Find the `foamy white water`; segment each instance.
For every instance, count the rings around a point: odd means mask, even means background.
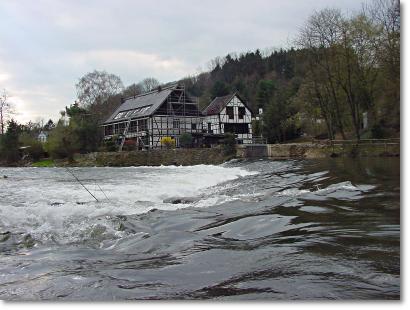
[[[7,179],[0,178],[0,300],[99,300],[168,299],[296,299],[300,300],[323,299],[400,299],[400,159],[377,158],[367,159],[330,158],[321,160],[285,161],[243,161],[220,166],[112,168],[77,168],[72,170],[101,201],[97,203],[65,169],[0,168],[0,176],[8,175]],[[190,204],[164,204],[163,198],[191,196]],[[96,182],[103,188],[110,200],[100,192]]]
[[[212,187],[218,184],[256,173],[236,167],[229,167],[206,165],[178,167],[171,166],[155,167],[99,168],[69,168],[84,184],[99,201],[97,202],[74,178],[65,168],[0,168],[0,176],[7,175],[8,179],[0,178],[0,225],[1,231],[9,231],[25,233],[29,233],[37,240],[46,241],[53,240],[60,243],[71,242],[99,234],[112,236],[122,234],[113,218],[119,215],[141,214],[152,209],[172,210],[191,206],[194,204],[177,204],[163,203],[164,199],[175,197],[198,197],[212,193]],[[219,199],[207,199],[206,204],[196,203],[196,207],[212,205],[213,201],[217,203]]]

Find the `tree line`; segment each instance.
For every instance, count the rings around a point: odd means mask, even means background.
[[[337,9],[326,9],[313,13],[300,30],[294,41],[293,47],[287,50],[281,49],[268,53],[263,53],[259,50],[240,54],[230,54],[223,58],[218,57],[210,62],[211,70],[192,77],[184,79],[189,91],[200,98],[200,102],[203,106],[216,96],[222,96],[238,90],[256,112],[263,108],[263,122],[256,124],[254,131],[265,136],[271,142],[281,142],[298,137],[302,133],[312,136],[346,139],[377,138],[398,136],[400,131],[400,4],[398,0],[378,0],[369,5],[364,5],[360,12],[348,15]],[[367,119],[367,130],[362,127]]]
[[[14,109],[9,99],[9,95],[5,89],[0,95],[0,162],[15,163],[20,160],[35,161],[47,154],[56,160],[64,158],[72,160],[75,153],[84,153],[102,150],[116,150],[109,142],[103,144],[103,136],[100,126],[102,122],[110,116],[119,105],[122,97],[131,97],[154,89],[160,86],[160,82],[154,78],[145,78],[140,82],[124,87],[120,77],[105,71],[94,71],[86,74],[78,80],[75,86],[77,93],[77,100],[60,112],[61,118],[55,123],[50,119],[46,124],[42,121],[34,122],[30,121],[26,124],[19,124],[13,119]],[[47,140],[44,144],[37,139],[41,131],[47,134]]]
[[[271,144],[304,137],[352,139],[397,137],[400,133],[400,4],[398,0],[377,0],[354,14],[347,15],[336,9],[326,9],[313,13],[300,30],[291,48],[268,51],[257,50],[239,54],[230,54],[210,60],[208,71],[181,79],[190,95],[199,98],[200,107],[204,108],[213,98],[238,91],[256,115],[261,108],[263,112],[253,124],[254,135],[264,135]],[[0,97],[0,158],[11,159],[18,155],[18,146],[30,144],[33,151],[29,156],[36,157],[40,148],[56,158],[71,158],[75,152],[91,152],[111,147],[102,143],[102,134],[99,125],[108,118],[121,103],[121,97],[131,97],[158,88],[162,83],[151,77],[125,87],[119,76],[103,71],[96,70],[81,77],[76,84],[77,101],[61,112],[61,119],[55,124],[49,121],[46,125],[29,123],[21,126],[11,119],[13,110],[5,90]],[[50,132],[47,143],[39,146],[36,136],[41,129]],[[366,121],[368,126],[363,128]]]

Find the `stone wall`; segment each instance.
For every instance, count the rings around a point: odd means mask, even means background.
[[[358,156],[364,157],[381,156],[400,156],[400,144],[394,143],[380,143],[368,144],[370,143],[355,145],[356,144],[346,145],[334,145],[336,146],[316,143],[290,143],[288,144],[268,144],[263,146],[261,145],[256,147],[251,145],[238,145],[237,150],[237,157],[242,158],[284,158],[319,158],[343,156],[349,156],[353,157]]]
[[[210,164],[220,164],[229,159],[223,153],[222,149],[218,148],[200,148],[196,149],[157,149],[144,151],[116,152],[99,152],[87,154],[79,154],[74,157],[74,162],[69,164],[73,166],[149,166],[172,165],[187,165]]]
[[[210,164],[215,165],[220,164],[232,158],[232,156],[225,156],[222,148],[195,148],[193,149],[157,149],[145,151],[115,152],[99,152],[87,154],[79,154],[74,157],[74,162],[69,163],[65,160],[55,161],[55,164],[59,166],[127,166],[149,166],[172,165],[187,165]],[[387,156],[400,156],[400,144],[389,143],[385,144],[381,143],[337,146],[311,143],[291,143],[289,144],[247,145],[237,145],[237,149],[236,158],[269,158],[278,159],[301,158],[319,158],[343,156],[360,157]]]

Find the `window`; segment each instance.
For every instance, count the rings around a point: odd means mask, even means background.
[[[212,123],[208,123],[208,133],[213,133],[212,127]]]
[[[128,132],[133,133],[133,132],[137,132],[137,121],[131,121],[128,131]]]
[[[249,124],[247,123],[238,123],[240,124],[234,123],[224,123],[224,129],[225,133],[230,132],[236,134],[245,134],[249,133]]]
[[[119,112],[114,118],[114,119],[118,119],[123,118],[126,112]]]
[[[198,129],[197,128],[197,124],[196,123],[192,123],[191,125],[191,129],[194,130]]]
[[[119,134],[119,124],[118,123],[114,125],[114,129],[113,133],[115,134]]]
[[[148,110],[150,109],[151,105],[143,107],[142,107],[139,112],[139,114],[143,114],[144,113]]]
[[[113,126],[111,125],[106,126],[104,128],[105,130],[105,134],[106,136],[114,134],[113,133]]]
[[[119,126],[119,134],[123,134],[126,126],[126,123],[120,123]]]
[[[234,119],[234,111],[233,107],[229,106],[229,108],[227,105],[226,110],[226,114],[228,115],[229,119]]]
[[[146,131],[147,129],[147,119],[141,119],[143,120],[138,120],[138,131]]]
[[[238,107],[238,115],[239,119],[244,119],[244,117],[246,114],[246,112],[245,107]]]
[[[133,112],[133,110],[129,110],[131,111],[127,111],[124,116],[125,117],[129,117]]]
[[[175,129],[179,129],[180,127],[180,120],[178,119],[174,119],[173,122],[173,128]]]

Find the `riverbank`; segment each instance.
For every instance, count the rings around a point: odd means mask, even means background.
[[[213,165],[217,165],[233,158],[233,156],[226,156],[221,148],[199,148],[195,149],[159,149],[139,151],[119,152],[98,152],[86,154],[78,154],[74,156],[74,160],[70,162],[66,160],[55,160],[55,166],[76,166],[80,167],[95,166],[109,166],[116,167],[139,166],[155,166],[168,165],[187,166],[203,164]]]
[[[382,142],[378,142],[374,143],[331,143],[327,144],[323,143],[298,143],[278,144],[256,145],[237,145],[237,157],[242,158],[260,158],[283,159],[299,158],[316,159],[332,157],[395,157],[400,156],[400,143]]]
[[[115,167],[138,166],[152,166],[171,165],[186,166],[203,164],[214,165],[220,164],[234,158],[243,159],[261,158],[280,159],[317,159],[333,157],[395,157],[400,156],[400,143],[383,143],[338,144],[312,143],[301,143],[246,145],[237,145],[236,151],[236,155],[228,156],[224,154],[223,148],[199,148],[185,149],[181,148],[175,149],[157,149],[140,151],[118,152],[97,152],[86,154],[76,154],[72,161],[65,159],[54,160],[48,159],[32,163],[27,161],[10,164],[0,163],[0,166],[9,166],[16,167],[29,166],[38,167],[71,166],[83,167],[92,166],[111,166]]]

